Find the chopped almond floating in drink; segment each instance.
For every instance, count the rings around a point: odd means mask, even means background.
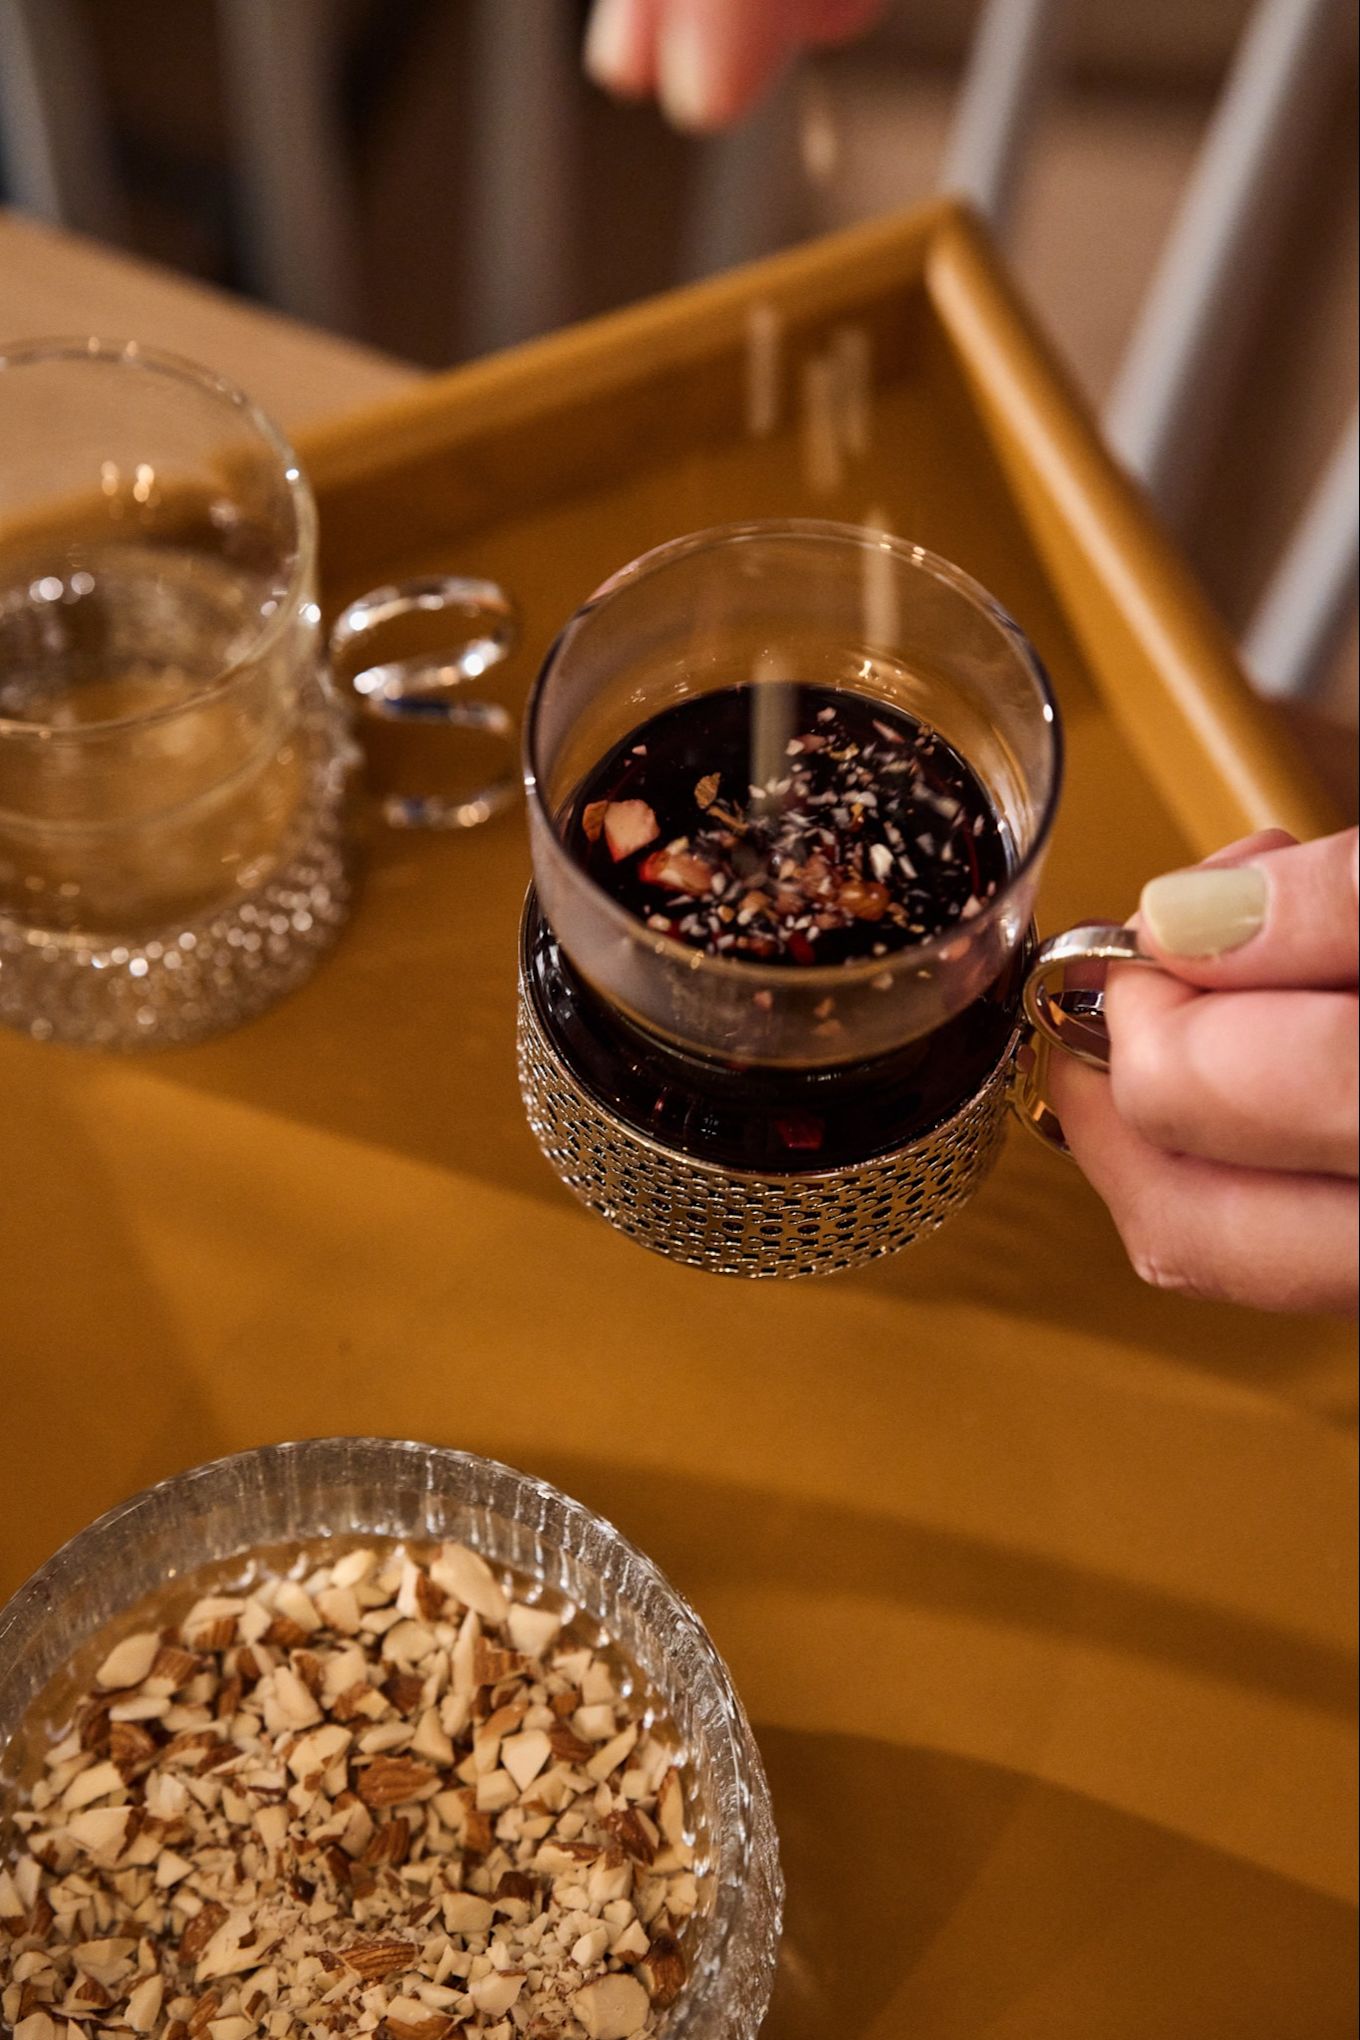
[[[981,911],[1007,880],[1007,854],[992,804],[973,770],[938,732],[889,703],[839,690],[770,681],[690,696],[621,741],[589,776],[574,802],[569,841],[594,878],[649,927],[715,956],[799,966],[853,962],[920,944]],[[780,694],[778,723],[790,732],[771,776],[753,783],[758,713],[773,689]]]

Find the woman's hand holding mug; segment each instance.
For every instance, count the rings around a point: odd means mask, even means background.
[[[1354,1311],[1357,1294],[1357,907],[1360,831],[1302,844],[1275,829],[1234,844],[1195,868],[1156,879],[1144,889],[1136,924],[1141,946],[1160,968],[1114,965],[1105,991],[1112,1064],[1108,1077],[1055,1053],[1048,1084],[1072,1153],[1108,1206],[1138,1274],[1157,1286],[1275,1310]]]

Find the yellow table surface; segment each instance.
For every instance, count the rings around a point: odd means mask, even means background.
[[[512,1058],[514,929],[528,861],[518,818],[461,841],[372,835],[364,895],[344,944],[309,987],[260,1022],[207,1046],[127,1062],[0,1042],[0,1592],[106,1504],[181,1466],[268,1439],[366,1431],[462,1445],[532,1468],[610,1516],[655,1556],[706,1617],[746,1699],[774,1784],[791,1891],[772,2040],[1331,2040],[1352,2028],[1354,1399],[1348,1336],[1327,1322],[1273,1319],[1149,1293],[1131,1277],[1107,1217],[1072,1167],[1015,1132],[997,1174],[967,1214],[911,1254],[823,1284],[731,1284],[654,1260],[575,1206],[541,1162],[520,1117]],[[455,378],[307,449],[320,489],[332,601],[392,572],[438,565],[503,574],[523,602],[527,639],[505,688],[515,698],[552,630],[600,574],[661,535],[735,514],[868,508],[966,564],[1017,612],[1053,669],[1071,738],[1071,773],[1042,903],[1044,925],[1127,909],[1143,877],[1197,852],[1228,817],[1308,819],[1314,799],[1248,703],[1161,539],[1093,451],[1089,433],[965,227],[934,214],[925,227],[853,240]],[[802,501],[793,437],[755,447],[714,429],[700,360],[728,348],[751,290],[832,318],[853,274],[889,297],[907,249],[930,287],[879,397],[875,452],[842,503]],[[696,393],[689,410],[602,447],[591,412],[643,358]],[[1180,746],[1164,774],[1140,708]]]

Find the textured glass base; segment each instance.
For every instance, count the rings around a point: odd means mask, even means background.
[[[304,790],[279,857],[259,882],[159,936],[135,941],[106,935],[85,937],[34,930],[0,914],[0,1021],[39,1040],[115,1049],[138,1049],[190,1042],[223,1031],[259,1013],[305,981],[334,941],[348,914],[352,887],[344,823],[346,782],[354,754],[342,717],[330,703],[319,698],[299,729],[309,755]]]

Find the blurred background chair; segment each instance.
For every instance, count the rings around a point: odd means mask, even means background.
[[[653,110],[611,107],[581,79],[582,0],[178,0],[0,0],[0,159],[13,203],[254,292],[288,312],[439,366],[942,188],[965,192],[990,219],[1104,419],[1112,445],[1155,496],[1242,639],[1247,667],[1265,693],[1318,696],[1354,724],[1355,421],[1341,425],[1354,377],[1354,9],[1344,0],[1148,0],[1132,11],[1107,0],[898,0],[876,36],[792,77],[736,132],[699,143],[669,135]]]

